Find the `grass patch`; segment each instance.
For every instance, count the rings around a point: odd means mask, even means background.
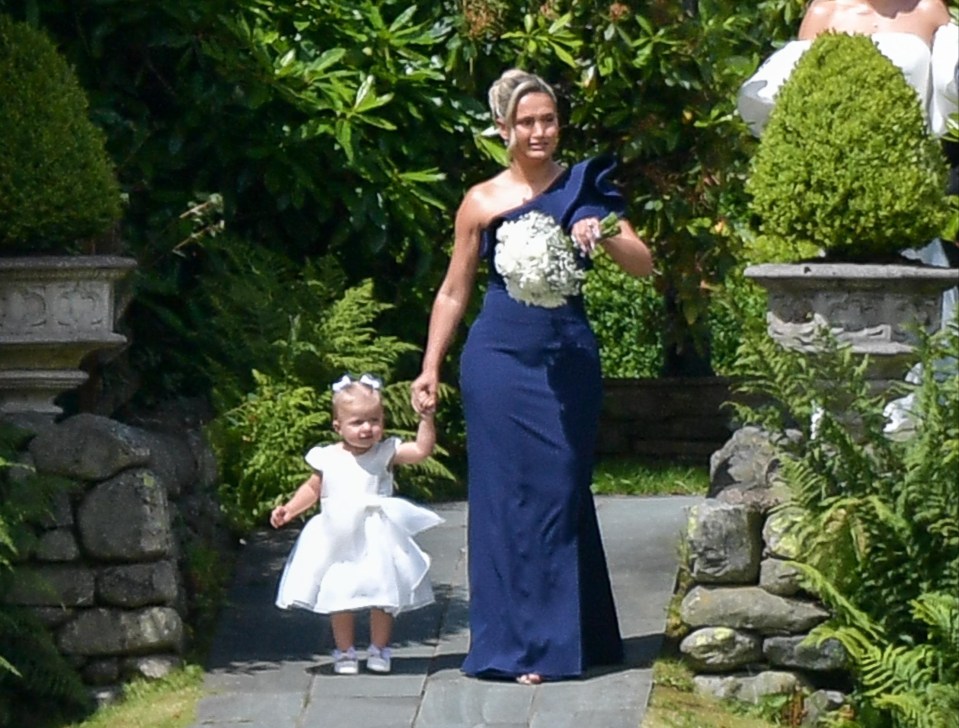
[[[136,680],[124,686],[123,698],[115,704],[103,707],[87,720],[64,728],[185,728],[195,723],[196,707],[203,694],[203,670],[197,665],[189,665],[160,680]]]
[[[682,465],[670,463],[660,463],[628,458],[608,458],[600,461],[594,469],[593,484],[593,492],[597,494],[610,495],[703,495],[707,492],[709,484],[709,474],[707,466]]]
[[[692,673],[681,661],[673,659],[660,659],[655,662],[653,668],[653,687],[648,708],[640,728],[774,728],[783,724],[770,722],[761,717],[748,716],[732,705],[710,697],[697,695],[692,690]]]

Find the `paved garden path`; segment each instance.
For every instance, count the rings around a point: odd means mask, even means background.
[[[208,693],[199,704],[196,728],[518,728],[639,728],[651,688],[651,665],[661,646],[666,610],[677,574],[679,538],[687,508],[701,499],[694,497],[610,497],[596,499],[627,655],[625,665],[591,672],[582,679],[530,687],[508,682],[483,681],[465,677],[459,671],[468,643],[465,559],[465,503],[445,504],[435,508],[447,521],[419,536],[417,541],[433,557],[432,578],[437,598],[435,605],[399,617],[394,633],[393,672],[389,675],[335,676],[331,670],[331,638],[327,618],[299,611],[281,611],[272,606],[277,579],[296,534],[294,529],[256,533],[241,550],[235,582],[216,634],[204,681]],[[361,619],[357,626],[360,646],[368,626]]]

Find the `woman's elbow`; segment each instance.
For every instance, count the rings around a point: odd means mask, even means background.
[[[653,272],[653,266],[651,258],[648,257],[634,261],[631,261],[629,265],[624,267],[625,272],[635,277],[645,277],[651,275]]]
[[[648,248],[641,241],[636,241],[628,250],[622,251],[620,255],[613,257],[621,269],[628,274],[635,277],[644,277],[652,274],[654,270],[652,256]]]

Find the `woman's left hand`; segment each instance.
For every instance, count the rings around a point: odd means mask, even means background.
[[[411,385],[411,405],[416,412],[421,415],[435,412],[437,404],[437,397],[439,385],[438,377],[429,372],[424,371]]]
[[[571,237],[585,255],[590,255],[594,252],[597,245],[602,238],[600,220],[596,217],[588,217],[578,221],[571,227]]]

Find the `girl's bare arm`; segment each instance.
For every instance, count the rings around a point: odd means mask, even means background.
[[[433,453],[436,443],[436,435],[435,420],[433,412],[424,412],[421,416],[415,440],[410,442],[405,442],[398,445],[393,460],[394,465],[414,464],[423,461]]]
[[[312,507],[319,500],[322,490],[322,477],[320,473],[314,472],[297,490],[287,503],[274,509],[271,514],[270,523],[275,528],[281,527]]]

